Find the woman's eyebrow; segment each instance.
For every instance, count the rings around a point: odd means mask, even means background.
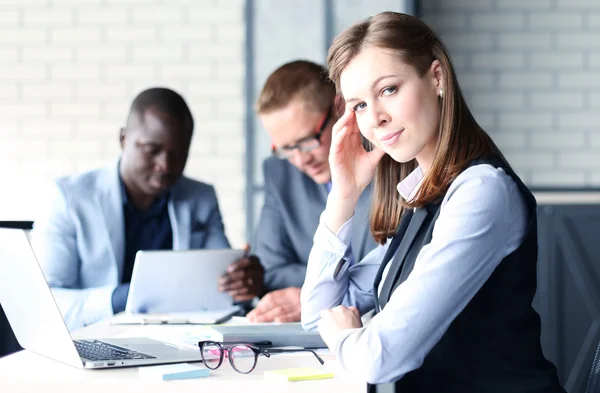
[[[370,89],[373,90],[376,85],[381,81],[388,78],[396,77],[399,75],[389,74],[391,75],[387,75],[381,76],[374,80],[371,84]],[[351,98],[345,100],[346,102],[347,103],[361,100],[358,98]]]

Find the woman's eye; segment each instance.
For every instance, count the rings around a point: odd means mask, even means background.
[[[361,110],[365,108],[366,106],[367,105],[363,102],[364,103],[360,103],[356,105],[351,109],[355,112],[356,112]]]
[[[391,87],[387,87],[382,90],[382,95],[390,95],[396,92],[397,88],[394,86],[389,86]]]

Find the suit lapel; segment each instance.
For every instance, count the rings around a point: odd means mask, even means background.
[[[417,258],[410,257],[407,262],[405,261],[401,269],[399,276],[395,281],[390,292],[390,295],[394,291],[399,284],[405,281],[412,271],[416,262]],[[427,217],[432,219],[427,219],[427,223],[435,222],[436,221],[440,211],[440,204],[436,204],[427,206],[428,213]],[[427,244],[431,241],[431,232],[426,232],[424,235],[424,239]],[[430,230],[434,229],[430,226]]]
[[[418,208],[414,213],[405,234],[391,263],[390,268],[384,282],[379,296],[381,308],[383,308],[389,299],[397,277],[402,268],[403,263],[409,250],[423,223],[428,215],[428,208]]]
[[[118,278],[120,281],[122,275],[124,260],[124,236],[123,196],[119,177],[118,160],[115,165],[107,168],[102,175],[103,177],[99,183],[102,188],[96,197],[102,216],[106,230],[108,241],[112,249],[114,259],[113,261],[117,266]]]
[[[371,203],[371,185],[369,185],[367,189],[361,194],[355,213],[355,217],[353,226],[351,242],[353,255],[355,262],[359,262],[367,253],[367,245],[372,237],[370,234],[370,227],[369,222]],[[375,246],[374,241],[369,244]]]
[[[400,244],[409,225],[413,215],[413,210],[409,210],[402,215],[401,219],[396,232],[389,245],[385,255],[381,263],[378,271],[375,277],[374,284],[374,293],[377,294],[380,283],[384,272],[387,265],[392,258],[396,252]]]
[[[190,248],[191,234],[191,222],[192,214],[190,205],[179,200],[180,196],[181,182],[178,182],[171,190],[171,196],[168,202],[168,209],[173,235],[173,250],[184,250]]]

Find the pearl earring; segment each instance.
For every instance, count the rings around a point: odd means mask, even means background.
[[[440,88],[439,93],[440,98],[443,98],[444,90],[443,88]]]

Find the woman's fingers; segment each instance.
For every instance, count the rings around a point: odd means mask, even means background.
[[[360,154],[360,150],[365,150],[362,146],[359,134],[352,133],[350,127],[346,126],[339,131],[332,139],[330,150],[330,162],[334,164],[340,163],[347,159],[350,156]]]
[[[346,152],[344,146],[343,139],[346,134],[346,128],[343,128],[335,137],[332,141],[330,149],[329,158],[330,164],[336,165],[341,163],[344,161]]]
[[[332,137],[332,143],[339,144],[346,141],[346,138],[349,136],[355,137],[359,144],[361,143],[360,138],[360,134],[356,123],[354,111],[347,111],[344,115],[334,126],[334,128],[339,124],[341,127],[333,132]],[[353,142],[357,142],[355,140],[351,139]]]
[[[343,128],[349,124],[350,124],[351,119],[353,122],[355,118],[355,113],[354,112],[350,110],[346,110],[342,116],[338,120],[334,125],[332,128],[332,134],[335,135],[340,132]]]
[[[332,136],[332,145],[338,146],[343,142],[345,138],[348,133],[348,127],[344,126],[336,133]]]

